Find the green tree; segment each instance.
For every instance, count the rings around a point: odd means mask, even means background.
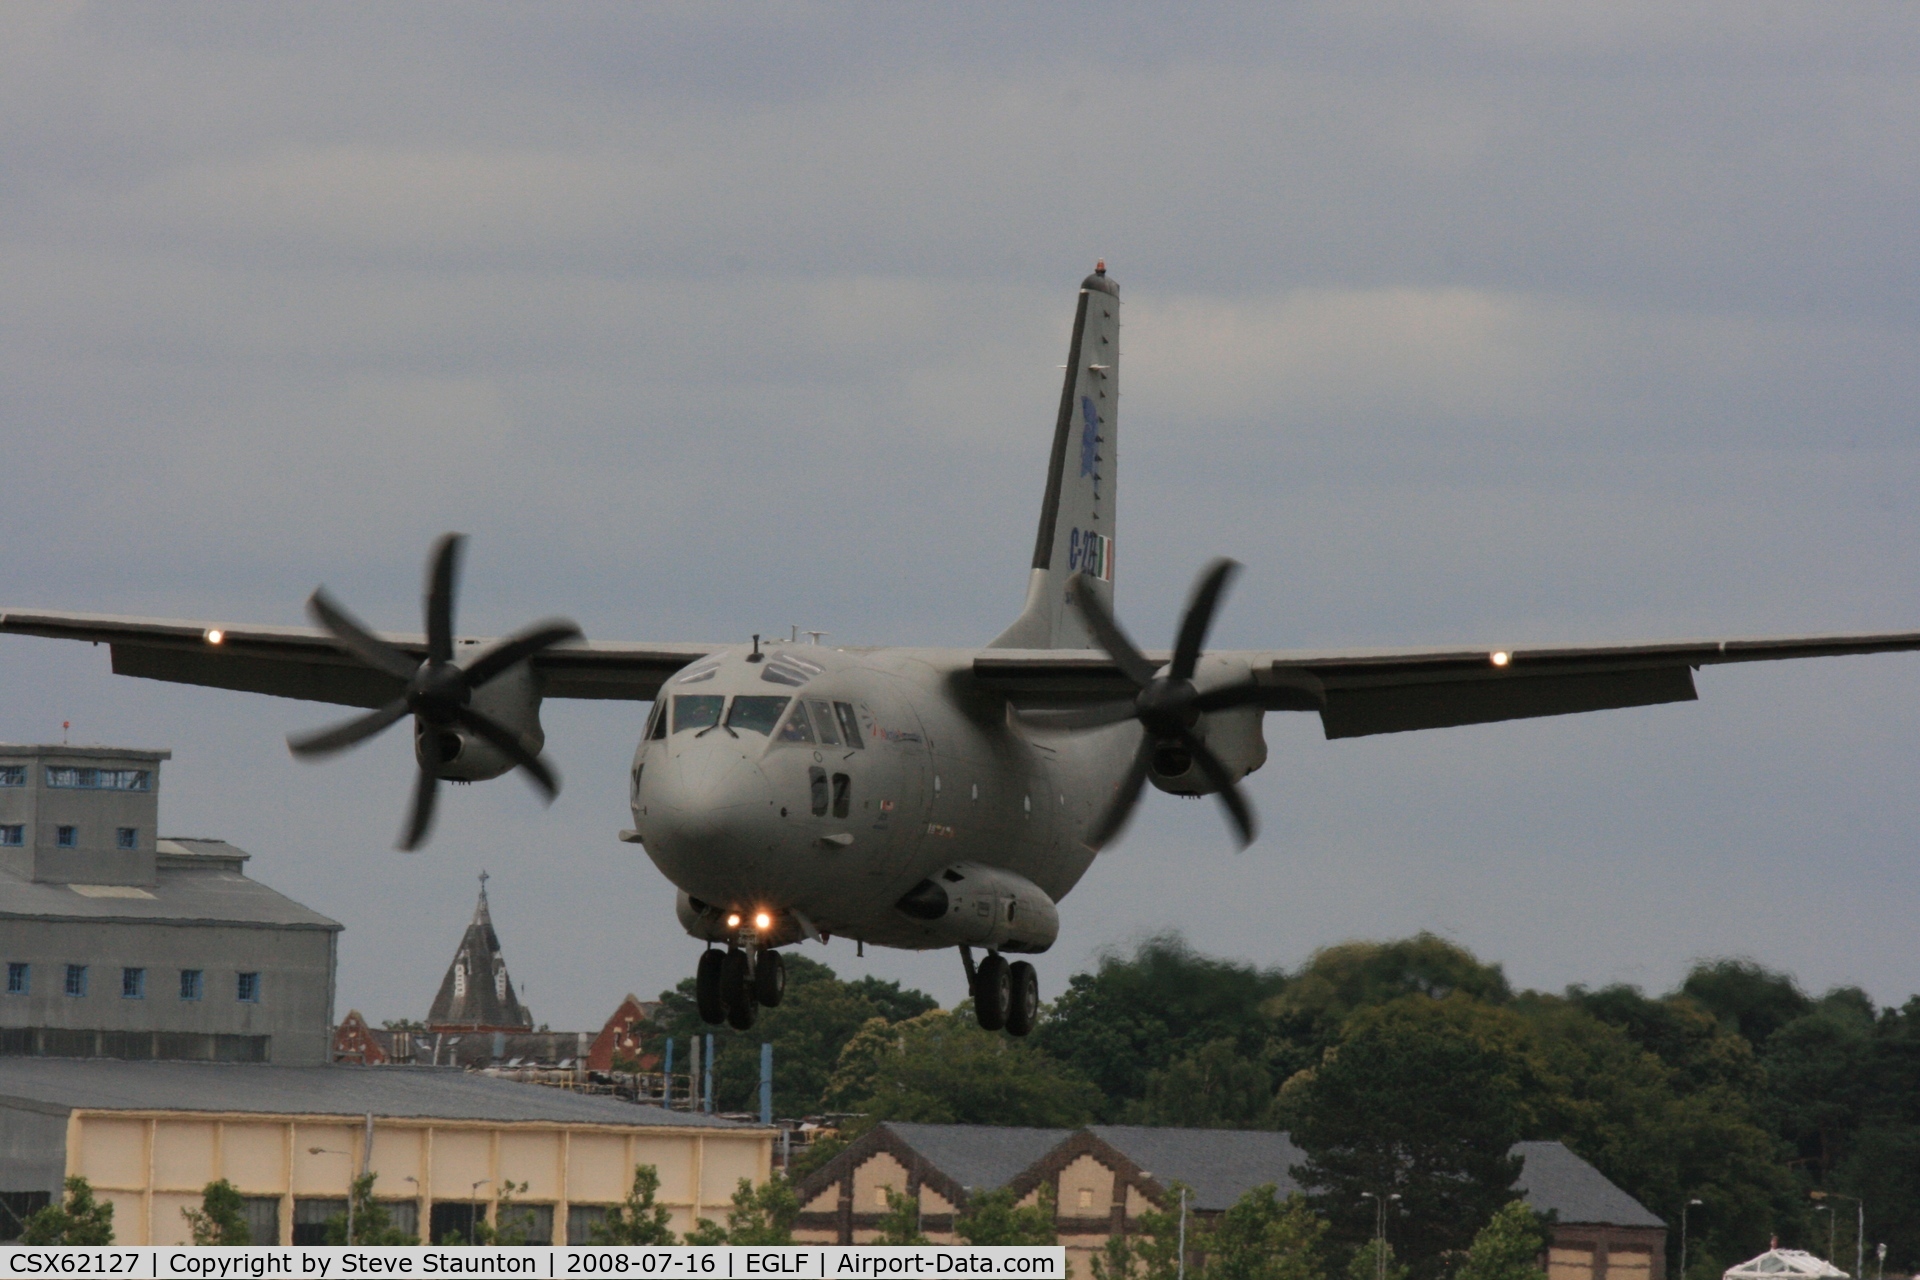
[[[1230,1040],[1243,1058],[1260,1059],[1266,1052],[1270,1027],[1259,1006],[1286,987],[1283,973],[1198,955],[1176,934],[1145,940],[1131,956],[1106,955],[1094,974],[1077,974],[1030,1039],[1033,1045],[1097,1086],[1102,1118],[1120,1119],[1127,1103],[1146,1099],[1152,1074],[1220,1039]]]
[[[1278,1021],[1290,1037],[1318,1047],[1333,1043],[1343,1022],[1355,1012],[1415,995],[1438,999],[1458,994],[1486,1004],[1503,1005],[1512,995],[1500,966],[1483,964],[1469,951],[1425,931],[1411,938],[1382,943],[1350,942],[1319,950],[1282,991],[1265,1002],[1264,1012]]]
[[[1094,1087],[1062,1064],[1020,1042],[980,1030],[969,1017],[936,1010],[895,1025],[874,1018],[846,1045],[827,1095],[836,1108],[866,1113],[870,1118],[925,1122],[1070,1127],[1086,1123],[1096,1114],[1100,1100]]]
[[[732,1197],[725,1229],[708,1219],[699,1219],[694,1230],[687,1233],[685,1243],[697,1245],[786,1245],[792,1243],[791,1229],[800,1207],[791,1185],[784,1178],[774,1177],[756,1188],[747,1178],[741,1178]]]
[[[1281,1201],[1272,1183],[1250,1189],[1212,1223],[1205,1237],[1208,1280],[1324,1280],[1327,1273],[1323,1247],[1328,1225],[1297,1192]]]
[[[1376,1238],[1371,1238],[1353,1252],[1346,1272],[1347,1280],[1385,1280],[1407,1280],[1408,1268],[1398,1259],[1390,1242],[1383,1244]],[[1385,1260],[1384,1271],[1381,1266],[1382,1253]]]
[[[774,1111],[780,1115],[803,1115],[823,1110],[822,1096],[844,1046],[871,1018],[894,1020],[907,1009],[922,1012],[938,1006],[931,996],[868,977],[852,984],[840,980],[827,965],[787,950],[783,955],[788,981],[779,1007],[761,1010],[755,1026],[747,1032],[705,1025],[697,1014],[694,978],[686,977],[674,990],[661,993],[662,1005],[642,1042],[649,1052],[661,1052],[669,1034],[679,1040],[675,1066],[685,1069],[690,1038],[713,1034],[715,1101],[719,1110],[758,1111],[761,1043],[771,1043],[774,1049]]]
[[[1267,1124],[1275,1085],[1263,1062],[1246,1057],[1232,1039],[1223,1038],[1211,1042],[1191,1054],[1149,1074],[1144,1099],[1128,1103],[1124,1114],[1130,1124],[1195,1128],[1257,1128]]]
[[[1058,1243],[1055,1221],[1055,1204],[1051,1187],[1043,1184],[1036,1205],[1019,1206],[1010,1188],[998,1188],[971,1195],[965,1211],[955,1221],[955,1235],[972,1245],[1052,1245]]]
[[[243,1197],[225,1178],[209,1183],[203,1188],[202,1204],[199,1209],[182,1208],[181,1213],[188,1223],[193,1243],[197,1245],[247,1245],[252,1243],[250,1230],[245,1219]]]
[[[920,1207],[917,1199],[890,1188],[884,1188],[888,1209],[878,1219],[876,1243],[890,1245],[923,1245],[930,1242],[920,1229]]]
[[[601,1222],[594,1224],[590,1231],[591,1242],[595,1244],[626,1245],[671,1245],[675,1243],[675,1234],[670,1228],[671,1212],[656,1202],[660,1181],[656,1166],[643,1164],[635,1166],[632,1187],[623,1202],[611,1208]]]
[[[1180,1212],[1179,1205],[1185,1188],[1178,1182],[1167,1187],[1169,1208],[1145,1211],[1135,1218],[1132,1234],[1110,1238],[1090,1261],[1094,1280],[1175,1280],[1179,1273]],[[1189,1217],[1189,1256],[1195,1253],[1198,1221]]]
[[[1681,991],[1741,1035],[1757,1049],[1762,1048],[1776,1030],[1810,1011],[1810,1002],[1789,975],[1771,971],[1750,960],[1726,958],[1696,964],[1682,984]]]
[[[411,1245],[420,1243],[418,1237],[406,1233],[393,1225],[390,1212],[386,1204],[373,1198],[377,1174],[365,1173],[350,1183],[350,1201],[353,1206],[351,1235],[348,1229],[348,1214],[335,1214],[326,1224],[327,1244],[383,1245]],[[486,1230],[486,1224],[480,1224],[482,1230]]]
[[[95,1201],[89,1182],[83,1177],[68,1177],[64,1183],[66,1195],[63,1203],[45,1207],[30,1215],[23,1227],[19,1243],[34,1245],[104,1245],[113,1243],[113,1207],[111,1203]]]
[[[1548,1234],[1540,1219],[1522,1200],[1515,1199],[1499,1209],[1474,1238],[1464,1260],[1455,1272],[1455,1280],[1546,1280],[1546,1275],[1539,1265],[1539,1259],[1547,1247]]]
[[[1336,1237],[1358,1245],[1372,1235],[1373,1217],[1362,1192],[1403,1196],[1399,1238],[1414,1277],[1436,1280],[1448,1252],[1465,1249],[1480,1226],[1510,1197],[1522,1163],[1508,1151],[1522,1133],[1531,1072],[1524,1049],[1525,1025],[1518,1015],[1454,993],[1442,1000],[1416,995],[1350,1016],[1338,1043],[1314,1070],[1289,1083],[1280,1101],[1294,1141],[1308,1156],[1298,1175],[1314,1190],[1313,1203],[1331,1222]]]

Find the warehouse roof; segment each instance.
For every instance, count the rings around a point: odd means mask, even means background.
[[[1190,1205],[1203,1210],[1225,1210],[1249,1189],[1272,1182],[1282,1197],[1302,1189],[1290,1170],[1306,1158],[1285,1132],[1162,1128],[1129,1126],[1091,1126],[1089,1131],[1121,1153],[1163,1187],[1180,1182],[1191,1189]]]
[[[288,1066],[86,1059],[0,1058],[0,1107],[23,1104],[33,1109],[243,1112],[283,1115],[322,1115],[614,1125],[740,1128],[737,1123],[702,1114],[675,1111],[449,1069],[345,1066]]]
[[[963,1188],[982,1191],[1002,1187],[1075,1132],[1069,1129],[1060,1129],[886,1122],[884,1126]]]
[[[157,880],[149,887],[35,882],[7,870],[0,870],[0,918],[172,924],[218,924],[340,931],[342,925],[245,876],[241,866],[250,855],[217,839],[162,839],[156,841]]]

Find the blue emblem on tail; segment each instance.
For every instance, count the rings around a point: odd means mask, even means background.
[[[1080,454],[1080,476],[1094,476],[1097,456],[1099,418],[1092,399],[1082,396],[1083,423]]]

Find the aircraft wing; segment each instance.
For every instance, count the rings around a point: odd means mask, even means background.
[[[108,644],[114,673],[366,708],[381,706],[401,693],[401,683],[356,661],[319,629],[260,626],[42,611],[0,610],[0,632]],[[582,642],[544,651],[531,660],[546,697],[649,700],[675,671],[719,646],[696,644],[654,645]],[[384,633],[382,639],[404,651],[424,659],[427,643],[422,635]],[[460,650],[485,648],[488,639],[459,637]]]
[[[1505,650],[1457,647],[1323,651],[1212,651],[1207,660],[1244,673],[1264,690],[1260,703],[1269,710],[1318,711],[1329,739],[1694,700],[1693,672],[1705,665],[1920,650],[1920,632],[1913,633],[1687,641],[1590,646],[1522,646]],[[1053,706],[1132,697],[1135,689],[1106,653],[1081,650],[983,650],[973,658],[973,676],[980,686]],[[1149,660],[1166,662],[1167,653],[1149,653]]]

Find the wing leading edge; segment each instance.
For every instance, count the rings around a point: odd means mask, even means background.
[[[321,630],[305,628],[249,626],[73,613],[14,610],[0,613],[0,632],[110,645],[113,672],[119,674],[363,708],[379,707],[400,695],[402,683],[358,663]],[[662,683],[680,668],[720,646],[696,644],[653,645],[583,642],[542,652],[531,661],[546,697],[652,700]],[[422,634],[381,634],[382,639],[416,658],[425,658],[427,644]],[[489,640],[461,637],[457,650],[484,649]]]
[[[1330,739],[1695,700],[1693,672],[1704,665],[1920,650],[1920,632],[1911,633],[1688,641],[1584,647],[1546,646],[1499,650],[1451,648],[1342,651],[1215,651],[1209,659],[1244,673],[1261,688],[1266,710],[1318,711]],[[984,687],[1049,703],[1132,697],[1134,688],[1105,654],[1088,651],[999,651],[980,652],[973,661],[973,677]],[[1165,662],[1167,654],[1149,654],[1150,660]]]

